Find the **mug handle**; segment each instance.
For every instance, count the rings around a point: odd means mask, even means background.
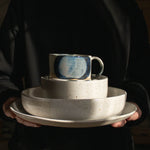
[[[98,76],[102,74],[104,70],[104,64],[102,60],[98,57],[94,56],[92,56],[92,62],[94,59],[97,60],[99,63],[101,68],[101,72],[100,70],[99,74],[97,74]]]

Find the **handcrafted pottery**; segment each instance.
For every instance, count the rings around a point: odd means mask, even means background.
[[[27,89],[23,91],[21,96],[22,98],[22,104],[25,110],[29,113],[33,115],[54,119],[61,119],[65,120],[67,119],[72,120],[93,119],[99,118],[100,119],[105,119],[112,116],[121,114],[126,102],[126,98],[127,94],[126,91],[117,88],[109,87],[108,92],[108,97],[106,98],[86,99],[77,99],[79,100],[73,99],[61,99],[45,98],[45,96],[41,87],[36,87],[38,88],[33,88]]]
[[[106,119],[101,119],[97,118],[93,119],[94,118],[89,119],[77,120],[68,120],[58,119],[46,118],[33,115],[30,114],[26,112],[22,106],[21,101],[22,100],[19,100],[15,101],[11,104],[10,109],[19,117],[27,121],[28,121],[42,125],[51,126],[59,127],[76,128],[81,128],[96,127],[100,126],[109,125],[116,122],[121,121],[128,118],[129,117],[134,113],[135,113],[136,109],[137,109],[136,106],[131,103],[127,102],[126,103],[124,108],[121,114],[110,117]]]
[[[98,57],[94,56],[87,55],[75,54],[49,54],[49,58],[50,76],[51,78],[68,79],[74,79],[91,80],[92,66],[92,62],[93,60],[97,60],[99,63],[101,71],[97,74],[100,75],[103,73],[104,67],[103,61]]]
[[[56,99],[87,99],[102,98],[106,98],[108,93],[108,77],[101,75],[100,76],[92,75],[92,79],[90,80],[76,80],[58,79],[50,78],[48,77],[49,76],[41,77],[41,86],[43,90],[45,97]]]

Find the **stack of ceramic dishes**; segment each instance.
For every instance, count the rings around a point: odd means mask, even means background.
[[[134,105],[126,102],[126,98],[127,94],[124,90],[117,88],[108,86],[108,77],[101,75],[102,72],[98,75],[91,74],[91,66],[90,61],[93,59],[97,59],[102,67],[103,65],[99,58],[86,55],[81,56],[75,55],[55,55],[50,56],[52,61],[50,63],[51,69],[50,76],[45,76],[41,77],[41,87],[30,88],[22,91],[21,100],[19,103],[15,102],[11,105],[11,110],[17,115],[22,118],[29,121],[45,125],[65,127],[90,127],[104,125],[112,123],[128,117],[135,112],[136,109]],[[79,77],[81,75],[80,79],[70,79],[75,72],[75,77]],[[67,67],[71,67],[68,69]],[[71,75],[68,77],[67,75]],[[81,78],[86,77],[83,79]]]

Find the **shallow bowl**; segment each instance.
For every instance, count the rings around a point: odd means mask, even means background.
[[[61,99],[45,98],[45,96],[41,87],[36,87],[38,88],[33,88],[27,89],[22,92],[22,104],[25,110],[29,113],[33,115],[49,118],[58,119],[63,119],[63,120],[67,119],[72,120],[91,119],[95,119],[99,118],[100,119],[104,119],[121,113],[124,107],[125,106],[127,93],[124,90],[116,88],[110,87],[108,89],[108,96],[107,98],[87,99],[80,99],[76,100],[76,99],[72,100],[68,99]]]

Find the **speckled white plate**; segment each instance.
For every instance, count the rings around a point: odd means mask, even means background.
[[[71,120],[67,120],[55,119],[45,118],[37,116],[32,115],[26,112],[23,108],[21,102],[21,100],[17,100],[11,104],[10,109],[19,117],[25,120],[36,123],[43,125],[52,126],[60,127],[75,128],[79,128],[94,127],[108,125],[122,120],[126,119],[133,114],[136,110],[137,109],[135,105],[127,101],[123,111],[120,115],[114,116],[103,120],[98,118],[96,119]]]

